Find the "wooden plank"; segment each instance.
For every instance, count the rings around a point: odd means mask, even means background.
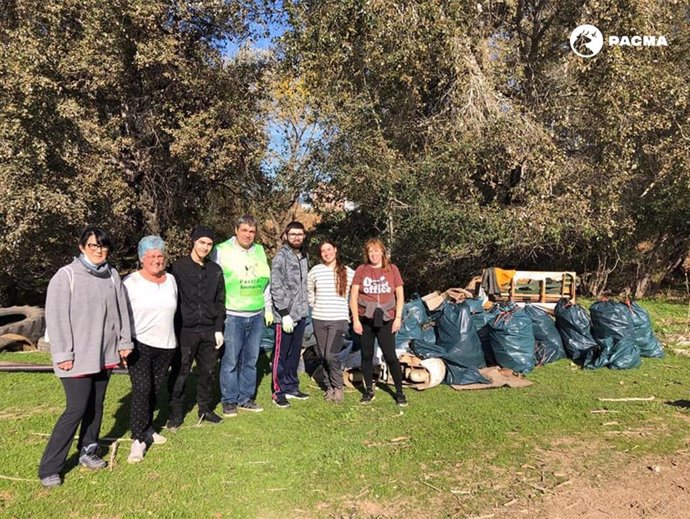
[[[540,282],[540,296],[539,301],[542,302],[546,302],[546,279],[542,279]]]

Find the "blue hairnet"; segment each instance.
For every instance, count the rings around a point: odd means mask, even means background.
[[[155,235],[150,235],[144,237],[139,241],[137,250],[139,259],[142,260],[146,253],[151,250],[159,250],[163,253],[165,250],[165,243],[163,239],[159,236]]]

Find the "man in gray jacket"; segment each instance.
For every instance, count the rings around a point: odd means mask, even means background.
[[[308,312],[307,280],[308,268],[307,256],[304,251],[305,229],[302,223],[293,220],[287,227],[283,236],[286,242],[276,255],[272,262],[270,287],[275,313],[280,316],[280,321],[276,326],[276,339],[273,358],[273,401],[279,408],[290,408],[289,398],[306,400],[309,396],[299,390],[299,381],[297,373]]]

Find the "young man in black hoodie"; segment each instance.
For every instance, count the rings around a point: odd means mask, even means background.
[[[184,421],[184,386],[195,359],[198,371],[197,398],[199,420],[216,424],[223,421],[214,411],[212,406],[214,371],[218,356],[216,351],[223,346],[223,330],[225,315],[225,285],[221,267],[208,259],[214,243],[214,235],[208,227],[198,226],[192,230],[191,237],[193,246],[190,255],[179,259],[172,265],[172,272],[177,282],[179,296],[177,322],[179,329],[180,363],[174,361],[169,380],[170,400],[170,415],[167,425],[168,429],[177,429]]]

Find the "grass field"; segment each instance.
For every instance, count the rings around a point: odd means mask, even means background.
[[[347,392],[345,405],[335,406],[323,402],[312,382],[303,377],[303,387],[314,397],[285,411],[270,404],[269,375],[262,377],[257,401],[266,407],[261,414],[242,414],[219,425],[195,426],[196,409],[191,410],[182,429],[166,434],[169,443],[153,447],[142,464],[127,465],[130,379],[123,375],[113,376],[108,392],[102,437],[121,438],[113,467],[94,473],[75,467],[76,458],[71,454],[63,487],[44,491],[36,478],[36,468],[47,438],[65,402],[60,384],[52,374],[0,374],[0,517],[467,517],[540,488],[554,487],[567,480],[570,460],[586,456],[588,467],[606,464],[613,452],[637,456],[669,453],[684,447],[688,432],[687,410],[690,358],[669,353],[664,359],[644,359],[641,369],[584,371],[565,360],[536,370],[529,377],[535,384],[529,388],[457,392],[446,386],[423,392],[408,391],[409,407],[401,410],[381,388],[370,408],[358,405],[359,393]],[[687,334],[686,303],[641,302],[652,313],[660,340],[667,346],[680,347],[675,338]],[[0,360],[46,362],[46,354],[11,354],[0,355]],[[532,471],[539,463],[565,455],[561,470]],[[598,398],[655,397],[653,402],[601,402]]]

